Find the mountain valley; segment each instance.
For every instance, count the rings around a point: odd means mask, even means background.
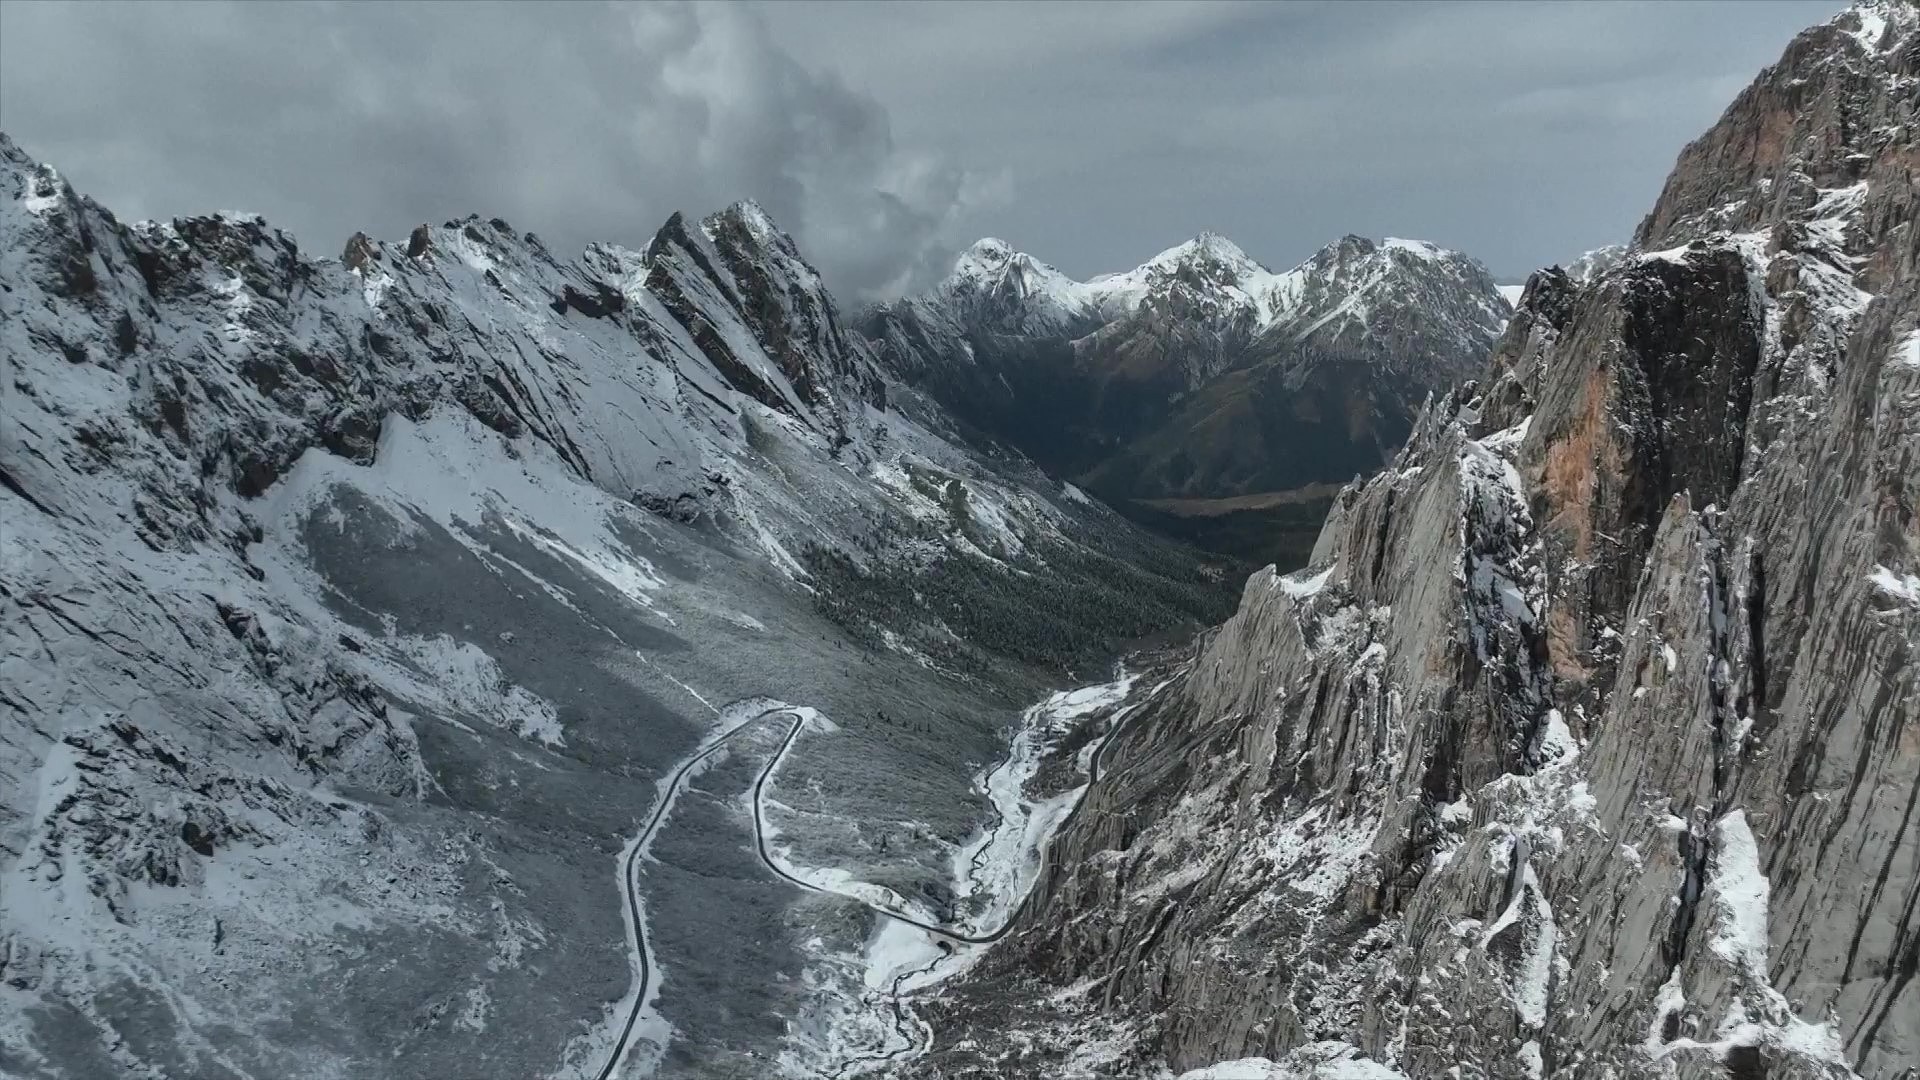
[[[42,1080],[643,1080],[815,1077],[924,1080],[1913,1080],[1920,1034],[1920,5],[1864,0],[1802,33],[1683,151],[1631,240],[1501,286],[1477,260],[1421,241],[1344,236],[1280,273],[1209,232],[1123,272],[1079,281],[1000,240],[979,240],[927,291],[845,310],[798,242],[753,201],[566,258],[500,218],[469,217],[317,256],[260,216],[228,213],[129,223],[3,134],[0,143],[0,1077]]]

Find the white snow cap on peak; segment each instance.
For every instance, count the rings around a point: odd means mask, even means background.
[[[975,241],[957,260],[936,294],[963,306],[991,301],[996,326],[1018,325],[1022,332],[1077,332],[1154,304],[1154,298],[1181,294],[1183,307],[1197,300],[1215,320],[1240,321],[1258,333],[1298,318],[1302,335],[1328,327],[1335,319],[1365,325],[1377,303],[1393,301],[1399,289],[1418,287],[1428,274],[1456,280],[1477,266],[1474,260],[1421,240],[1374,240],[1353,234],[1339,238],[1293,269],[1274,273],[1220,233],[1201,233],[1128,270],[1078,281],[990,235]],[[1480,303],[1486,319],[1505,319],[1514,306],[1492,293]]]
[[[1340,290],[1357,293],[1387,286],[1419,265],[1450,267],[1464,256],[1424,241],[1392,237],[1379,242],[1352,234],[1332,242],[1296,268],[1276,273],[1253,258],[1233,241],[1216,232],[1204,231],[1191,239],[1167,249],[1132,270],[1099,275],[1081,282],[993,237],[982,238],[961,253],[944,285],[945,291],[971,293],[982,286],[1046,306],[1042,318],[1070,318],[1097,314],[1111,317],[1136,308],[1153,295],[1184,279],[1183,269],[1200,268],[1227,307],[1249,309],[1256,323],[1264,326],[1292,316],[1312,288],[1312,282],[1334,273],[1341,279]]]
[[[1855,0],[1855,4],[1837,14],[1828,24],[1838,28],[1870,55],[1885,52],[1920,29],[1920,5],[1908,0]]]
[[[702,220],[701,228],[710,241],[715,239],[714,226],[717,221],[730,221],[738,224],[756,244],[765,249],[778,252],[789,259],[804,263],[793,240],[764,209],[761,205],[751,199],[742,199],[731,204],[722,211]],[[813,272],[809,264],[805,270]]]
[[[987,237],[976,241],[957,258],[952,270],[937,289],[948,297],[992,297],[1022,303],[1026,311],[1013,317],[1029,332],[1059,332],[1094,310],[1100,300],[1097,290],[1020,251],[999,238]]]
[[[970,279],[999,273],[1011,262],[1022,255],[1005,241],[997,238],[986,237],[977,241],[960,254],[953,266],[950,279]]]
[[[1230,239],[1211,231],[1204,231],[1192,239],[1161,252],[1142,267],[1161,267],[1175,265],[1195,257],[1202,257],[1239,268],[1256,271],[1265,269],[1261,265]]]
[[[1431,259],[1443,259],[1449,254],[1445,250],[1424,241],[1392,237],[1385,237],[1381,245],[1387,249],[1406,252],[1422,258]]]

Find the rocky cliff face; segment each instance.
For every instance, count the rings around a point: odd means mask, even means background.
[[[934,293],[877,308],[862,318],[862,330],[876,342],[882,361],[983,433],[1019,448],[1048,469],[1118,501],[1140,498],[1207,498],[1292,489],[1372,471],[1403,441],[1421,401],[1470,374],[1500,331],[1510,311],[1486,271],[1471,259],[1415,241],[1343,238],[1287,273],[1269,272],[1231,242],[1209,233],[1165,252],[1132,271],[1079,283],[996,240],[982,240],[960,258],[953,273]]]
[[[1339,1075],[1435,1077],[1908,1076],[1920,1056],[1920,272],[1920,11],[1905,0],[1879,0],[1809,30],[1685,153],[1629,252],[1582,284],[1555,270],[1535,275],[1482,377],[1431,407],[1389,469],[1341,493],[1307,571],[1253,576],[1235,617],[1205,639],[1121,733],[1014,938],[945,1001],[939,1048],[913,1076],[1116,1076],[1252,1059],[1216,1075],[1295,1076],[1336,1061]]]

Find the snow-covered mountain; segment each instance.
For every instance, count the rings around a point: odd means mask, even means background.
[[[340,258],[315,258],[259,218],[233,214],[128,225],[0,135],[0,771],[0,1074],[63,1077],[589,1077],[663,1056],[728,1075],[821,1036],[788,1023],[835,995],[846,964],[810,948],[857,949],[868,923],[757,872],[725,785],[773,748],[757,727],[710,767],[630,874],[620,860],[674,769],[720,726],[786,701],[820,717],[786,762],[778,813],[833,824],[828,853],[788,821],[786,855],[921,891],[947,887],[952,848],[990,810],[970,793],[977,763],[997,759],[1016,705],[1070,668],[1097,670],[1118,643],[1205,614],[1212,585],[1200,565],[1020,462],[988,461],[889,408],[890,382],[791,243],[751,204],[663,227],[644,253],[599,246],[570,261],[497,219],[423,226],[399,244],[354,236]]]
[[[875,308],[860,320],[887,365],[980,431],[1018,447],[1046,467],[1115,500],[1225,497],[1293,489],[1372,471],[1405,436],[1412,414],[1429,393],[1446,389],[1479,365],[1511,311],[1484,268],[1466,256],[1416,241],[1345,236],[1290,271],[1272,272],[1224,237],[1205,233],[1126,272],[1079,282],[998,240],[981,240],[959,258],[951,275],[930,293]]]
[[[1137,319],[1228,339],[1208,356],[1183,357],[1190,387],[1214,377],[1231,346],[1245,347],[1266,336],[1296,342],[1328,343],[1384,335],[1390,318],[1375,318],[1411,306],[1435,317],[1425,353],[1467,350],[1503,325],[1510,311],[1486,294],[1481,266],[1465,256],[1418,241],[1390,238],[1378,243],[1348,235],[1291,270],[1275,274],[1224,237],[1207,232],[1159,254],[1131,271],[1077,281],[994,238],[980,240],[959,257],[951,274],[928,296],[908,299],[900,305],[931,321],[952,321],[967,329],[1007,335],[1076,337],[1112,324]],[[1418,363],[1424,350],[1383,346],[1373,358],[1390,366]]]
[[[0,1076],[165,1080],[888,1076],[934,1080],[1910,1080],[1920,1032],[1920,6],[1871,0],[1800,36],[1681,158],[1630,247],[1576,275],[1542,270],[1508,315],[1477,265],[1415,244],[1345,239],[1284,274],[1204,236],[1127,273],[1079,283],[998,243],[975,246],[940,289],[843,325],[817,274],[756,207],[667,223],[644,252],[602,246],[565,260],[502,221],[471,218],[318,259],[254,216],[124,224],[0,135]],[[1218,573],[1014,456],[955,437],[972,426],[1118,490],[1198,491],[1201,473],[1252,492],[1283,481],[1253,454],[1387,464],[1337,491],[1306,568],[1252,575],[1226,623],[1184,643]],[[1412,393],[1459,362],[1477,373],[1418,413]],[[1096,680],[1120,642],[1179,641]],[[1502,323],[1485,364],[1452,356]]]
[[[1920,1061],[1920,301],[1920,9],[1909,0],[1871,0],[1801,34],[1681,157],[1630,248],[1583,282],[1556,268],[1535,274],[1481,377],[1436,401],[1386,471],[1342,490],[1307,569],[1253,575],[1235,616],[1179,660],[1141,674],[1101,777],[1061,836],[1022,926],[928,1011],[938,1046],[896,1076],[1107,1078],[1626,1080],[1705,1077],[1903,1080]]]

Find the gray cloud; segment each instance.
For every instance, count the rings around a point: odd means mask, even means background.
[[[137,217],[229,207],[261,211],[316,249],[332,251],[357,227],[385,236],[470,212],[503,216],[566,251],[596,239],[641,244],[672,209],[700,213],[748,196],[761,201],[850,300],[916,287],[942,270],[956,248],[979,234],[997,234],[1080,275],[1123,267],[1205,228],[1226,233],[1268,263],[1289,263],[1343,232],[1417,236],[1469,251],[1512,274],[1627,236],[1676,156],[1800,27],[1829,16],[1835,3],[1798,1],[1742,4],[1228,3],[611,5],[603,4],[0,4],[0,126],[109,205]]]
[[[558,4],[90,4],[6,4],[0,11],[0,126],[112,208],[140,218],[232,207],[262,212],[312,247],[332,251],[354,228],[394,237],[417,223],[477,213],[504,216],[566,251],[600,239],[639,245],[673,209],[702,213],[741,198],[754,198],[792,232],[840,290],[855,297],[901,289],[943,262],[961,237],[951,231],[959,213],[989,189],[939,157],[897,148],[883,107],[833,74],[803,66],[774,41],[758,12],[741,6]]]
[[[1630,235],[1684,144],[1702,132],[1798,30],[1838,11],[1838,1],[1741,3],[1331,3],[1166,5],[1123,1],[1056,5],[845,5],[783,2],[764,8],[778,39],[804,62],[830,68],[887,103],[901,141],[936,146],[971,170],[1011,170],[1020,188],[1016,201],[963,214],[967,230],[995,234],[1078,275],[1122,268],[1206,228],[1231,236],[1264,262],[1289,264],[1345,232],[1421,237],[1474,253],[1502,273],[1517,274]]]

